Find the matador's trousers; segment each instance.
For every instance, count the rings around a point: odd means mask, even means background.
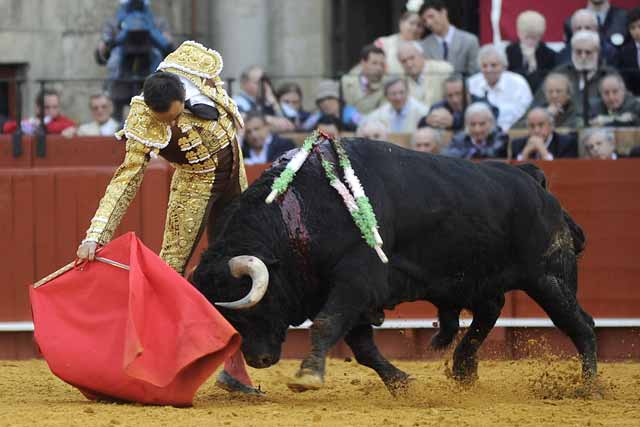
[[[224,208],[243,191],[239,174],[244,174],[241,156],[235,143],[230,143],[216,154],[217,159],[215,171],[203,173],[189,172],[183,169],[177,168],[174,173],[171,185],[164,235],[160,257],[179,273],[183,275],[187,264],[193,253],[205,228],[208,227],[208,239],[211,244],[214,225]]]

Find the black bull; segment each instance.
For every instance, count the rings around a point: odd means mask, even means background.
[[[505,301],[504,292],[521,288],[545,310],[555,325],[572,340],[582,358],[584,378],[593,379],[596,373],[596,344],[593,319],[577,303],[577,257],[584,247],[584,234],[547,190],[543,172],[531,164],[517,167],[497,162],[478,163],[420,153],[375,141],[352,139],[343,143],[374,209],[389,263],[385,265],[364,241],[337,192],[328,183],[317,157],[313,153],[297,174],[287,193],[268,206],[265,202],[273,180],[284,169],[284,161],[269,170],[230,206],[215,232],[215,243],[204,252],[192,279],[197,288],[212,302],[235,301],[250,293],[251,279],[230,272],[229,259],[246,254],[260,258],[268,272],[268,288],[258,304],[240,309],[220,308],[221,312],[243,336],[242,350],[249,365],[260,369],[278,362],[288,327],[311,319],[311,349],[289,387],[298,391],[319,388],[323,384],[326,352],[343,337],[359,363],[374,369],[392,392],[405,385],[409,377],[382,356],[373,341],[372,326],[382,321],[383,311],[406,301],[426,300],[437,306],[441,329],[431,342],[436,349],[449,345],[457,335],[459,311],[466,308],[474,314],[472,323],[454,351],[452,375],[463,382],[475,379],[477,374],[477,350],[495,324]],[[327,143],[322,144],[322,152],[334,153]]]

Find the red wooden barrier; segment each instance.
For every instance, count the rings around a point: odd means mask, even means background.
[[[23,139],[23,155],[15,160],[12,156],[10,137],[0,136],[0,321],[30,321],[27,286],[72,259],[108,182],[124,153],[124,144],[105,138],[82,138],[70,140],[58,137],[48,137],[47,157],[41,159],[35,155],[35,142],[28,138]],[[640,245],[640,229],[637,224],[640,213],[640,200],[637,196],[640,185],[640,162],[629,159],[614,161],[560,160],[539,163],[547,175],[551,190],[575,219],[585,230],[588,240],[586,252],[580,263],[579,298],[584,307],[595,317],[640,317],[640,265],[635,261]],[[153,161],[145,175],[141,191],[122,222],[119,233],[133,229],[152,250],[160,250],[172,169],[165,161]],[[547,317],[524,293],[509,293],[503,317]],[[435,318],[436,312],[430,303],[418,302],[400,306],[388,314],[388,318]],[[25,334],[15,334],[16,358],[24,353]],[[262,165],[247,167],[250,182],[256,179],[266,167]],[[509,341],[509,335],[504,330],[492,338],[503,343]],[[0,348],[8,338],[0,333]],[[417,332],[421,343],[426,337]],[[198,253],[207,243],[201,242]],[[197,263],[197,254],[190,265]]]

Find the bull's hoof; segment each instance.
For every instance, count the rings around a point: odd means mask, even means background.
[[[454,380],[460,384],[460,385],[467,386],[473,385],[478,379],[477,368],[477,362],[468,363],[464,365],[454,363],[452,370],[449,366],[448,361],[445,364],[445,375],[449,378]]]
[[[301,369],[296,373],[295,377],[291,381],[287,383],[289,389],[295,392],[302,392],[312,390],[317,390],[323,387],[324,382],[322,376],[310,370],[306,369]]]
[[[250,395],[262,395],[265,393],[259,389],[254,388],[246,385],[237,380],[224,370],[217,376],[216,382],[216,386],[228,392],[233,393],[240,393]]]
[[[405,396],[408,392],[411,384],[415,382],[415,378],[403,373],[403,375],[390,380],[385,381],[385,385],[392,396],[397,397]]]

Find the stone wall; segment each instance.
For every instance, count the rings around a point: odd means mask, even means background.
[[[319,76],[330,73],[329,28],[330,1],[312,0],[151,0],[153,12],[167,19],[177,42],[192,38],[219,51],[225,60],[224,77],[236,77],[243,68],[251,64],[261,64],[273,76],[276,85],[286,76],[295,75],[308,95],[305,103],[309,108],[313,102],[312,93]],[[96,64],[94,54],[104,20],[114,15],[119,0],[0,0],[0,64],[23,64],[28,82],[25,86],[23,112],[28,115],[33,114],[33,99],[38,89],[35,81],[39,79],[60,80],[52,86],[62,91],[63,112],[81,122],[89,119],[87,104],[89,94],[101,91],[106,69]]]

